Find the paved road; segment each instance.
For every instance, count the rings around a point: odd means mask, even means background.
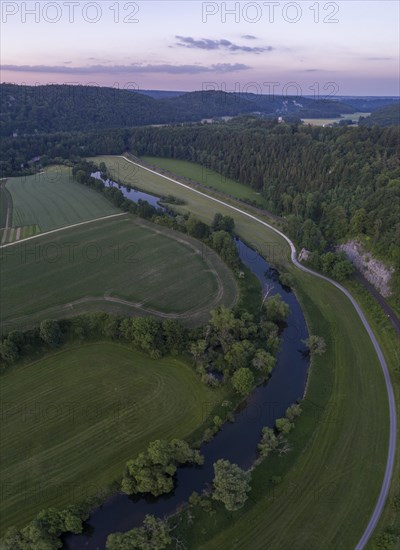
[[[163,175],[140,164],[132,161],[128,157],[122,156],[123,159],[145,170],[174,183],[179,186],[186,188],[211,200],[240,213],[250,218],[281,236],[289,245],[291,252],[291,260],[294,265],[303,271],[328,282],[344,293],[351,302],[358,314],[369,336],[378,357],[385,379],[389,405],[390,424],[389,443],[387,462],[383,481],[380,493],[374,510],[367,526],[358,543],[354,550],[360,550],[364,549],[373,532],[382,513],[387,497],[391,482],[395,457],[397,430],[396,421],[397,423],[394,394],[386,361],[378,342],[369,324],[360,307],[349,291],[341,285],[333,280],[302,265],[297,259],[297,255],[295,247],[292,241],[283,233],[266,222],[247,212],[218,199],[167,176]]]

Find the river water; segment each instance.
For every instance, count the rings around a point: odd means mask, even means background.
[[[258,278],[263,288],[268,284],[273,284],[272,294],[279,294],[290,307],[290,314],[281,332],[281,341],[276,365],[268,382],[256,388],[235,415],[235,423],[226,422],[211,442],[203,444],[200,450],[205,459],[204,466],[184,466],[178,468],[174,492],[160,497],[128,496],[120,492],[105,501],[102,506],[93,511],[86,525],[85,533],[78,535],[70,535],[64,539],[64,550],[104,550],[108,533],[127,531],[141,524],[146,514],[150,514],[160,517],[173,513],[182,504],[186,502],[193,491],[200,492],[213,482],[213,463],[223,457],[245,469],[249,468],[257,457],[257,445],[260,441],[261,429],[265,426],[273,426],[276,419],[282,417],[287,407],[302,397],[305,390],[309,361],[303,341],[308,335],[306,324],[302,311],[294,293],[288,288],[281,285],[278,279],[278,274],[259,254],[237,239],[236,244],[242,261]],[[138,192],[133,195],[131,189],[120,186],[122,193],[132,200],[138,199],[158,201],[157,197]]]
[[[117,187],[123,194],[127,198],[135,202],[142,200],[147,201],[151,205],[157,208],[164,208],[160,203],[159,205],[160,198],[150,194],[137,190],[132,187],[121,185],[109,179],[105,179],[101,178],[101,174],[99,170],[98,172],[91,173],[91,176],[102,181],[106,187]]]

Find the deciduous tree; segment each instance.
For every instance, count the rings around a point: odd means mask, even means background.
[[[213,499],[222,501],[228,511],[234,511],[242,508],[247,499],[251,489],[250,484],[251,476],[250,472],[245,471],[235,464],[232,464],[227,460],[220,459],[214,465],[214,477],[213,484],[214,488],[212,496]]]

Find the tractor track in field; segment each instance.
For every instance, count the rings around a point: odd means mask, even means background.
[[[113,296],[111,296],[111,290],[106,292],[103,296],[94,297],[88,296],[60,305],[51,307],[41,311],[42,316],[57,316],[62,312],[73,310],[78,306],[84,304],[108,302],[126,306],[143,314],[153,315],[153,316],[164,319],[170,319],[183,320],[193,318],[200,317],[214,307],[218,305],[223,295],[224,290],[222,281],[218,273],[213,269],[207,270],[213,273],[217,279],[218,291],[216,295],[210,303],[200,307],[180,313],[169,313],[161,311],[145,306],[145,302],[134,302]],[[32,315],[27,315],[23,316],[11,318],[7,321],[10,323],[29,321]]]
[[[209,268],[207,272],[212,273],[216,279],[218,288],[217,292],[212,301],[200,307],[191,309],[181,313],[172,312],[168,313],[145,306],[145,301],[139,302],[135,302],[116,297],[111,295],[112,288],[105,292],[103,296],[86,296],[67,303],[49,307],[41,311],[41,315],[53,317],[57,317],[64,312],[73,310],[78,306],[84,304],[98,303],[107,302],[125,306],[144,314],[152,315],[159,318],[166,319],[186,320],[191,319],[201,318],[212,309],[218,306],[222,299],[224,294],[224,287],[223,282],[217,270],[211,264],[208,257],[205,260]],[[27,323],[36,314],[9,318],[7,322],[11,324],[18,323]],[[188,244],[194,249],[197,254],[199,250],[189,243],[183,240],[178,240],[184,244]],[[237,294],[234,301],[231,305],[232,307],[237,303],[238,297]]]

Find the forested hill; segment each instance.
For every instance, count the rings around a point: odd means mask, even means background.
[[[204,91],[187,93],[173,97],[167,97],[161,94],[157,98],[128,90],[101,87],[57,85],[37,86],[19,86],[11,84],[0,84],[0,105],[1,109],[0,136],[6,136],[65,131],[88,131],[98,129],[184,122],[196,122],[208,118],[237,115],[256,112],[266,116],[323,117],[336,117],[342,114],[355,112],[355,108],[340,102],[293,97],[227,93],[219,91]]]
[[[400,102],[393,105],[389,105],[379,109],[372,113],[369,117],[363,118],[360,121],[360,125],[369,126],[377,125],[385,127],[393,125],[400,126]]]

